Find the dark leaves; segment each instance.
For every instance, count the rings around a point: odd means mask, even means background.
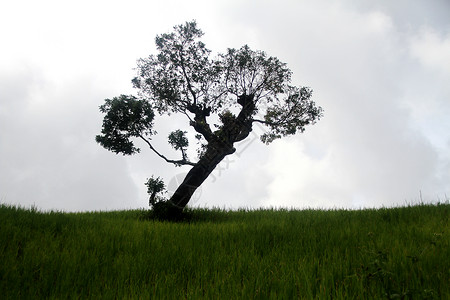
[[[133,137],[146,136],[154,134],[152,130],[154,116],[154,112],[148,103],[144,100],[139,100],[133,96],[122,95],[111,99],[106,99],[104,104],[100,107],[100,111],[105,114],[101,134],[96,136],[96,141],[105,148],[116,153],[121,153],[125,155],[130,155],[140,151],[129,138]]]
[[[244,94],[250,95],[254,95],[256,101],[264,97],[274,96],[284,91],[286,83],[290,82],[291,76],[291,71],[287,68],[285,63],[280,62],[276,57],[267,57],[266,53],[262,51],[252,51],[247,44],[239,49],[228,49],[226,54],[220,56],[224,74],[224,83],[228,92],[237,96]]]
[[[168,141],[171,146],[176,150],[181,150],[182,154],[182,159],[185,160],[187,159],[187,156],[185,152],[189,144],[188,140],[186,136],[187,131],[183,131],[178,129],[178,130],[171,132],[168,137]]]
[[[204,43],[198,40],[204,33],[198,28],[196,22],[192,21],[175,27],[173,33],[158,35],[155,42],[160,53],[138,60],[138,77],[132,80],[134,87],[139,88],[142,96],[146,97],[154,108],[160,113],[185,112],[188,106],[201,104],[204,106],[215,107],[220,97],[220,92],[216,91],[218,84],[220,70],[213,61],[209,59],[210,50],[206,48]]]
[[[313,124],[322,117],[323,109],[320,107],[316,107],[314,102],[311,100],[312,90],[305,87],[300,88],[296,87],[289,87],[284,101],[280,101],[267,108],[263,121],[255,120],[268,126],[269,130],[261,136],[261,140],[265,143],[268,144],[275,140],[284,136],[296,134],[298,131],[303,133],[305,125]]]
[[[163,193],[165,189],[165,185],[163,181],[160,177],[154,178],[153,176],[150,178],[146,180],[148,181],[144,183],[147,187],[147,191],[150,196],[149,201],[149,205],[153,206],[156,203],[160,201],[164,201],[165,200],[161,197],[155,196],[159,193]]]

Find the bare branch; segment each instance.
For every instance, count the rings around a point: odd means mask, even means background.
[[[257,119],[252,119],[252,122],[255,122],[260,123],[266,125],[276,126],[280,124],[279,123],[275,123],[261,120]]]
[[[156,154],[167,162],[170,163],[172,163],[178,166],[183,165],[188,165],[195,166],[196,164],[185,159],[179,160],[171,160],[166,157],[157,151],[145,137],[141,135],[138,136],[142,139],[142,140],[146,142],[150,149],[156,153]]]

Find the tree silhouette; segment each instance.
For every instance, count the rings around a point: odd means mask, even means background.
[[[253,51],[246,45],[238,49],[230,49],[214,58],[210,58],[210,52],[200,40],[203,33],[197,26],[196,21],[192,21],[174,27],[174,32],[158,35],[155,40],[158,53],[138,60],[137,67],[138,74],[132,81],[133,85],[138,91],[138,97],[122,95],[106,101],[99,109],[105,114],[101,134],[96,137],[96,141],[108,150],[126,155],[136,154],[141,150],[134,145],[134,139],[142,139],[154,153],[167,162],[177,166],[188,165],[192,167],[179,187],[168,200],[160,200],[174,212],[182,210],[187,204],[195,191],[223,159],[236,151],[234,144],[247,138],[252,130],[254,123],[258,123],[266,127],[266,132],[260,136],[262,142],[268,144],[276,139],[304,131],[305,125],[314,124],[322,115],[322,109],[311,100],[312,90],[306,87],[298,87],[290,85],[292,72],[276,58],[267,56],[264,51]],[[152,136],[157,134],[153,129],[155,113],[160,115],[180,114],[185,116],[189,125],[197,133],[196,137],[199,142],[198,157],[196,161],[190,160],[186,154],[189,144],[185,131],[179,129],[169,134],[168,142],[176,150],[181,151],[181,159],[170,159],[156,150],[152,143]],[[157,192],[163,191],[164,185],[160,179],[156,180],[152,178],[147,184],[154,206]]]

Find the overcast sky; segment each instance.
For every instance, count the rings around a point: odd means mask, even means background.
[[[124,94],[136,93],[131,84],[137,59],[155,53],[154,37],[158,34],[170,31],[173,26],[194,19],[205,33],[203,41],[215,53],[247,44],[287,63],[294,75],[292,84],[312,87],[315,102],[324,108],[324,116],[316,125],[308,127],[304,133],[277,141],[267,147],[258,140],[259,128],[211,174],[191,201],[192,206],[231,208],[287,207],[304,208],[365,208],[443,201],[450,197],[450,5],[449,0],[411,1],[362,1],[358,0],[312,1],[230,1],[150,1],[146,0],[108,1],[85,0],[79,1],[18,0],[1,2],[0,10],[0,203],[32,205],[44,210],[80,211],[143,208],[149,206],[144,181],[152,175],[162,176],[172,191],[188,169],[170,166],[144,147],[139,155],[126,157],[110,153],[95,143],[95,135],[100,133],[102,117],[98,109],[105,99]],[[163,150],[169,132],[186,123],[161,119],[158,124],[161,140],[155,141]]]

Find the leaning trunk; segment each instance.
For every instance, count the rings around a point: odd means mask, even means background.
[[[196,190],[206,179],[215,168],[223,159],[226,156],[235,152],[233,144],[246,138],[252,130],[251,116],[255,109],[254,94],[248,95],[244,94],[239,96],[237,102],[243,107],[237,117],[226,119],[222,119],[223,125],[221,129],[215,132],[207,147],[206,151],[197,164],[189,171],[184,180],[172,196],[169,202],[180,211],[183,210]],[[203,127],[199,126],[200,130]]]
[[[217,144],[216,147],[212,146],[206,152],[198,162],[188,173],[183,181],[177,189],[172,196],[169,201],[172,204],[180,210],[184,209],[187,204],[196,190],[207,178],[210,174],[215,168],[223,159],[227,155],[234,153],[235,149],[231,147],[231,148],[220,149]]]

